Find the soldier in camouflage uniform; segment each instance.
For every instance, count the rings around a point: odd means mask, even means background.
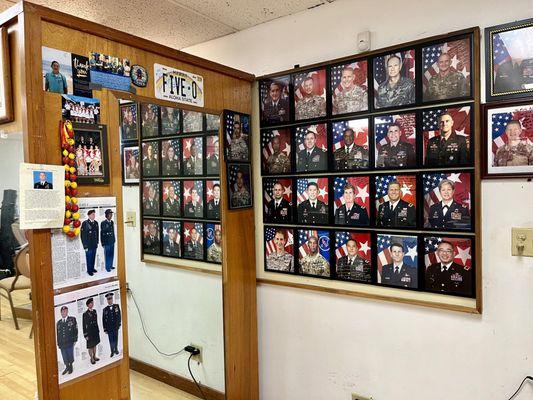
[[[288,272],[294,272],[294,263],[293,256],[289,253],[285,251],[286,240],[284,232],[280,230],[276,231],[274,238],[275,251],[268,255],[266,259],[266,269],[270,270]]]
[[[368,94],[365,89],[355,84],[355,76],[353,68],[349,67],[345,67],[342,72],[341,79],[341,90],[337,93],[333,95],[333,114],[341,114],[368,110]]]
[[[222,262],[222,254],[221,241],[222,235],[220,229],[216,229],[214,233],[214,241],[212,245],[208,248],[207,253],[207,261],[216,262]]]
[[[376,99],[376,108],[381,108],[406,105],[411,104],[415,102],[415,86],[412,80],[401,76],[400,74],[402,67],[401,59],[395,55],[391,55],[387,61],[387,65],[388,79],[383,84],[379,85],[377,98]]]
[[[162,119],[161,123],[162,129],[162,135],[174,135],[179,133],[179,120],[177,116],[177,110],[171,107],[165,107],[162,109],[166,112],[162,113]]]
[[[326,116],[326,102],[324,98],[318,95],[314,94],[314,82],[312,78],[308,76],[301,85],[304,91],[304,96],[295,103],[296,115],[296,120],[301,120]]]
[[[238,171],[236,176],[237,190],[233,192],[231,198],[231,202],[233,207],[245,207],[251,205],[251,197],[250,193],[244,184],[244,179],[242,171]]]
[[[328,261],[319,253],[318,248],[318,238],[314,236],[309,237],[307,242],[309,250],[309,253],[300,260],[300,269],[303,274],[330,277],[330,266]]]
[[[497,149],[494,159],[494,166],[522,166],[533,165],[533,146],[527,143],[527,141],[521,139],[522,129],[519,121],[515,120],[510,120],[506,127],[506,134],[509,142]]]
[[[240,122],[236,121],[234,124],[234,129],[230,146],[230,156],[231,160],[238,161],[247,161],[249,158],[249,150],[248,145],[245,139],[242,135]]]
[[[425,101],[450,99],[467,96],[468,94],[467,82],[464,76],[460,72],[456,71],[451,68],[451,57],[446,53],[442,53],[438,60],[439,73],[430,78],[424,98]]]
[[[343,135],[345,145],[338,149],[334,153],[334,158],[335,170],[341,171],[346,170],[353,170],[368,167],[369,159],[368,150],[361,146],[359,146],[354,143],[354,131],[350,128],[345,129]]]
[[[143,137],[153,137],[158,135],[158,125],[157,116],[154,111],[154,106],[150,105],[146,105],[146,111],[142,123],[142,131]]]
[[[369,262],[358,256],[358,247],[356,241],[350,238],[346,244],[347,253],[348,254],[339,258],[336,264],[337,277],[341,279],[367,282],[371,282],[372,278],[371,266]]]
[[[378,153],[378,157],[376,163],[377,167],[405,167],[409,166],[413,167],[416,166],[416,159],[414,146],[407,142],[401,140],[401,129],[399,125],[395,124],[391,124],[388,128],[387,136],[390,142],[381,147]]]
[[[450,114],[445,113],[440,116],[440,135],[434,137],[429,140],[426,150],[426,165],[431,166],[437,166],[439,167],[468,164],[470,158],[466,138],[453,131],[453,120]]]
[[[185,257],[201,260],[203,257],[203,246],[201,242],[200,233],[194,228],[190,231],[191,239],[185,246],[184,251]]]
[[[284,153],[280,151],[280,140],[279,136],[275,136],[272,140],[271,143],[273,154],[270,155],[266,163],[267,165],[267,173],[286,173],[290,172],[290,160],[288,156]]]

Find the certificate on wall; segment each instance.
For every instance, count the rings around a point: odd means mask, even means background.
[[[155,94],[156,98],[169,101],[203,107],[204,105],[204,90],[203,86],[204,80],[202,76],[170,67],[158,64],[154,64],[154,74]]]

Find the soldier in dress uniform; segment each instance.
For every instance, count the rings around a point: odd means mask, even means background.
[[[159,248],[160,242],[158,229],[154,223],[150,223],[148,229],[148,233],[144,236],[144,240],[143,247],[145,253],[159,254]]]
[[[426,289],[428,290],[466,295],[470,295],[472,291],[471,278],[471,274],[469,270],[454,262],[454,248],[453,244],[444,240],[438,244],[437,252],[440,262],[431,265],[426,269],[425,274]]]
[[[514,91],[522,89],[522,82],[523,78],[521,69],[519,64],[516,63],[512,60],[508,60],[499,65],[494,79],[494,91],[498,93]]]
[[[316,130],[309,128],[304,139],[304,144],[305,148],[297,153],[297,172],[322,171],[327,169],[327,153],[322,149],[316,147]]]
[[[44,172],[40,172],[39,174],[39,178],[40,180],[34,184],[34,189],[53,189],[53,184],[46,181],[46,173]]]
[[[175,150],[173,146],[169,144],[167,151],[166,157],[162,160],[162,174],[165,176],[177,175],[179,172],[179,161],[178,157],[175,153]]]
[[[91,364],[95,364],[99,359],[96,355],[96,347],[100,342],[99,329],[97,317],[97,311],[93,309],[94,303],[93,298],[89,298],[86,302],[87,310],[83,314],[83,334],[86,340],[86,346],[88,350],[89,355]]]
[[[81,239],[83,247],[85,251],[86,259],[86,266],[88,275],[93,276],[97,272],[94,267],[97,249],[99,241],[99,227],[98,223],[95,219],[96,215],[94,210],[89,210],[87,216],[88,214],[88,219],[83,222],[81,226]]]
[[[242,134],[241,125],[240,121],[234,121],[234,127],[229,150],[230,154],[230,159],[234,161],[249,161],[249,150],[247,142]]]
[[[303,274],[328,277],[330,276],[330,266],[328,261],[322,256],[318,250],[318,238],[315,236],[309,236],[307,243],[309,249],[309,253],[304,256],[300,261],[300,269]]]
[[[429,139],[426,150],[426,165],[431,166],[437,166],[439,167],[468,164],[470,158],[466,138],[457,134],[453,129],[454,121],[450,114],[445,113],[440,116],[440,135]]]
[[[215,229],[214,236],[214,241],[211,245],[207,250],[207,261],[216,262],[222,262],[222,249],[221,244],[222,234],[220,229]]]
[[[332,103],[333,107],[333,114],[341,114],[368,110],[368,94],[366,90],[355,83],[355,77],[354,68],[347,66],[342,70],[341,79],[341,89],[338,93],[334,94]]]
[[[161,123],[162,129],[162,135],[174,135],[179,133],[179,121],[175,114],[177,110],[171,107],[164,107],[162,110],[166,111],[162,113],[162,119]]]
[[[328,220],[328,208],[325,203],[317,199],[318,191],[318,185],[313,182],[309,182],[306,190],[308,199],[298,205],[298,222],[302,223],[317,224],[327,224]]]
[[[388,186],[388,194],[389,200],[381,204],[378,209],[377,224],[378,227],[393,227],[397,228],[408,227],[416,227],[416,211],[414,205],[401,199],[401,185],[396,181],[391,181]]]
[[[326,102],[324,98],[314,93],[314,82],[312,77],[308,77],[302,82],[303,93],[303,97],[295,102],[296,120],[301,120],[320,117],[326,115]]]
[[[352,128],[348,128],[343,131],[344,146],[338,149],[334,153],[334,166],[337,171],[353,170],[368,167],[369,159],[368,150],[354,143],[354,132]]]
[[[175,193],[175,189],[172,183],[168,188],[168,192],[167,199],[163,203],[163,214],[167,216],[171,216],[178,217],[180,216],[180,204],[179,199]]]
[[[381,278],[381,283],[389,285],[414,288],[418,287],[417,283],[418,277],[417,268],[413,266],[409,265],[404,262],[404,250],[402,244],[398,243],[392,243],[390,247],[390,254],[393,262],[382,267]]]
[[[381,147],[379,151],[376,163],[377,167],[412,167],[416,166],[416,159],[414,146],[407,142],[401,140],[401,127],[397,124],[394,123],[389,126],[387,135],[389,142]]]
[[[282,183],[276,182],[273,187],[272,198],[267,205],[267,209],[265,219],[269,222],[277,222],[275,223],[289,222],[291,221],[292,213],[292,208],[290,202],[283,197],[284,192]]]
[[[206,211],[208,220],[209,219],[214,219],[219,220],[220,218],[220,186],[217,182],[213,186],[213,199],[210,200],[207,204],[207,209]]]
[[[461,205],[454,200],[455,184],[451,181],[447,179],[443,179],[438,186],[442,200],[439,202],[434,204],[429,208],[428,223],[431,228],[442,229],[469,229],[471,225],[469,211],[466,205]]]
[[[124,115],[122,125],[122,136],[124,140],[137,139],[137,129],[136,123],[134,120],[132,109],[135,106],[130,106],[124,109]]]
[[[100,232],[101,236],[101,243],[104,249],[105,263],[106,272],[110,272],[112,269],[116,269],[113,266],[115,241],[114,221],[112,220],[113,212],[110,208],[105,211],[105,220],[101,222],[101,228]]]
[[[203,207],[200,197],[198,193],[198,190],[194,185],[191,190],[191,200],[185,205],[184,209],[184,213],[185,217],[198,218],[203,218]]]
[[[250,193],[248,189],[244,184],[244,175],[242,171],[237,171],[236,178],[237,190],[232,193],[231,198],[231,203],[233,207],[245,207],[251,205],[251,197]]]
[[[196,145],[194,139],[193,139],[191,143],[190,152],[190,157],[186,158],[184,162],[184,175],[189,176],[197,175],[201,175],[203,169],[201,157],[199,157]]]
[[[189,258],[200,260],[203,258],[203,246],[200,240],[200,235],[196,228],[192,228],[190,234],[192,239],[186,244],[185,249],[185,256]]]
[[[271,141],[271,144],[273,152],[268,158],[266,162],[267,169],[267,173],[286,173],[290,172],[290,159],[285,153],[281,151],[280,146],[280,140],[279,136],[275,136]]]
[[[263,103],[263,121],[270,123],[280,123],[289,120],[289,103],[287,99],[281,97],[283,89],[282,85],[278,82],[273,81],[275,82],[271,82],[268,93],[268,97]]]
[[[285,251],[285,247],[287,240],[285,233],[281,230],[277,230],[273,239],[275,247],[275,250],[269,254],[266,258],[266,270],[289,272],[294,272],[294,260],[293,255]]]
[[[159,213],[159,200],[156,196],[156,190],[154,186],[154,184],[150,184],[148,191],[148,198],[144,199],[143,203],[144,213],[147,214],[154,215],[158,215]]]
[[[508,139],[507,143],[498,148],[495,155],[493,165],[498,167],[507,166],[524,166],[533,165],[533,146],[527,143],[527,140],[523,140],[521,137],[522,133],[522,126],[518,120],[512,120],[507,123],[505,132]]]
[[[143,137],[152,137],[157,136],[158,132],[158,123],[156,115],[154,111],[153,106],[147,104],[146,108],[146,112],[144,118],[142,122],[142,129]]]
[[[217,147],[214,152],[207,157],[207,163],[206,167],[208,176],[209,175],[218,175],[220,171],[220,160],[218,151],[218,147]]]
[[[409,78],[404,77],[400,75],[402,64],[401,58],[395,55],[391,55],[386,62],[388,79],[384,83],[379,86],[376,101],[376,107],[380,108],[407,105],[415,102],[415,86],[413,81]]]
[[[167,230],[167,232],[168,238],[164,241],[163,246],[163,254],[169,256],[175,257],[179,257],[180,253],[179,243],[176,241],[176,237],[177,233],[175,228],[170,226]]]
[[[154,154],[153,144],[147,144],[146,152],[147,150],[147,156],[143,158],[142,169],[143,167],[143,174],[146,176],[154,176],[158,175],[158,161]]]
[[[61,352],[63,361],[65,368],[61,375],[73,373],[74,351],[74,345],[78,339],[78,328],[76,318],[72,316],[68,316],[68,306],[62,306],[60,310],[61,314],[61,319],[58,320],[56,326],[56,333],[57,345]]]
[[[468,92],[467,82],[463,74],[455,70],[451,66],[451,59],[450,55],[446,53],[442,53],[438,59],[438,64],[439,72],[430,78],[424,98],[426,101],[450,99],[467,96]]]
[[[341,225],[358,226],[365,226],[369,225],[369,220],[367,210],[355,202],[355,187],[349,183],[344,186],[344,204],[337,208],[335,212],[335,224]]]
[[[346,244],[347,251],[347,255],[340,257],[336,264],[337,277],[341,279],[356,281],[371,282],[372,280],[372,275],[371,266],[368,260],[366,260],[358,256],[358,248],[357,243],[354,239],[350,239]]]
[[[103,327],[104,331],[108,336],[109,343],[111,352],[110,357],[112,357],[119,354],[118,347],[118,332],[121,326],[121,313],[119,304],[114,304],[113,301],[114,294],[111,292],[105,295],[108,305],[104,308],[103,313]]]

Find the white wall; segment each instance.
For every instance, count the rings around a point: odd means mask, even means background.
[[[19,132],[8,133],[5,137],[0,138],[0,207],[3,198],[4,190],[11,189],[19,191],[19,164],[24,161],[24,153],[22,133]],[[17,192],[17,213],[19,201]]]
[[[532,198],[533,184],[524,180],[486,181],[482,184],[483,244],[483,315],[472,315],[267,285],[258,285],[258,308],[260,391],[262,400],[299,400],[348,399],[351,392],[370,395],[376,400],[507,399],[514,391],[524,376],[533,374],[533,312],[533,259],[510,257],[510,227],[515,226],[533,226]],[[291,68],[295,64],[305,65],[355,53],[356,32],[370,29],[374,49],[478,25],[482,28],[532,16],[523,13],[532,10],[530,0],[493,1],[483,0],[435,2],[409,1],[338,0],[331,4],[277,20],[222,38],[186,49],[190,53],[260,75]],[[533,385],[528,384],[517,399],[529,399],[533,394]],[[260,183],[256,174],[255,185],[259,189]],[[258,131],[254,150],[258,151]]]

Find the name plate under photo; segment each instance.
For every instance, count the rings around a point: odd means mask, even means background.
[[[204,93],[203,84],[204,80],[202,76],[188,72],[179,70],[166,66],[158,64],[154,64],[154,72],[155,94],[156,98],[181,103],[188,104],[200,107],[204,107]]]

